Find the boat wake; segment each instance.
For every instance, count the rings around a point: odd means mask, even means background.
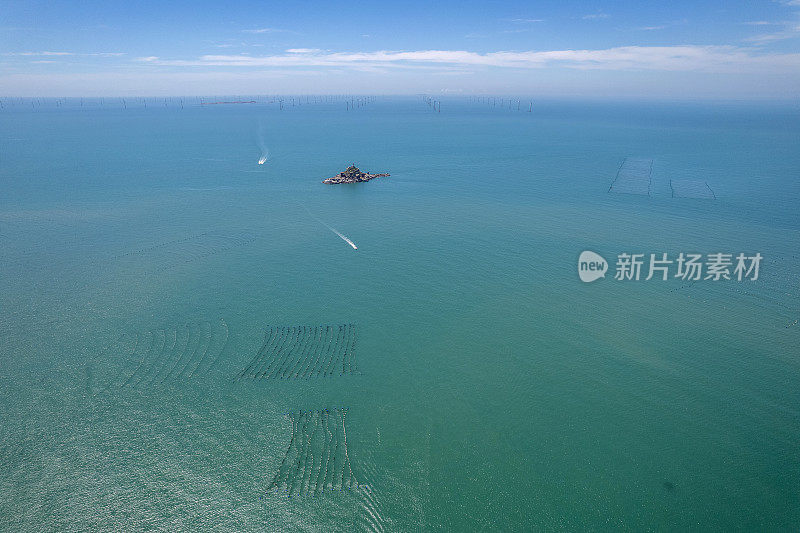
[[[346,236],[320,219],[314,215],[304,206],[304,208],[310,216],[316,220],[351,246],[354,250],[358,249],[356,244]]]
[[[260,123],[258,130],[258,144],[261,150],[261,156],[258,161],[258,165],[263,165],[269,158],[269,151],[266,146],[265,137],[265,128],[263,123]]]
[[[354,250],[358,249],[355,243],[352,241],[347,237],[338,231],[333,228],[328,226],[328,228],[332,231],[351,246]]]

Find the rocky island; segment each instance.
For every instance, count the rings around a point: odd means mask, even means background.
[[[323,183],[328,184],[356,183],[361,182],[365,182],[380,177],[387,177],[391,174],[386,173],[372,174],[363,172],[353,164],[349,168],[333,177],[323,180]]]

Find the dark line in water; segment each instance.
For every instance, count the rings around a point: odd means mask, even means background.
[[[358,488],[358,484],[352,469],[347,448],[345,409],[327,409],[318,411],[301,411],[297,413],[287,413],[292,423],[292,433],[289,444],[281,464],[266,491],[284,492],[289,496],[296,495],[305,496],[338,490]]]
[[[222,355],[223,349],[224,351],[228,343],[228,326],[225,322],[225,319],[220,318],[220,322],[222,325],[222,327],[225,331],[225,337],[222,341],[222,344],[216,356],[211,359],[211,361],[206,369],[206,375],[211,371],[211,367],[217,362]],[[192,372],[187,379],[192,379],[195,373],[199,370],[203,360],[197,361],[197,365]],[[212,323],[211,328],[215,327]]]
[[[268,345],[268,341],[273,331],[273,328],[270,328],[265,331],[263,340],[261,346],[256,354],[251,360],[249,364],[243,369],[237,378],[237,381],[245,376],[249,371],[255,364],[263,355]]]
[[[269,373],[265,372],[261,374],[261,378],[269,379],[279,371],[282,366],[287,354],[291,349],[295,341],[295,337],[297,332],[295,327],[286,327],[286,335],[280,347],[276,353],[274,364],[269,369]]]
[[[316,355],[314,368],[319,376],[320,371],[327,359],[327,349],[330,341],[329,339],[333,334],[329,326],[320,326],[321,333]]]
[[[317,350],[319,346],[321,337],[323,330],[323,326],[315,326],[313,329],[313,335],[311,341],[311,345],[306,357],[302,362],[297,371],[294,377],[297,378],[304,378],[313,366],[317,356]]]
[[[345,374],[347,363],[348,365],[348,354],[347,350],[350,331],[349,325],[345,325],[345,337],[343,342],[342,353],[342,370],[341,375]]]
[[[332,337],[331,339],[327,340],[326,344],[324,360],[325,364],[324,370],[322,373],[323,377],[328,375],[328,372],[332,364],[334,356],[332,344],[337,338],[339,332],[337,331]]]
[[[185,324],[184,326],[187,332],[186,343],[178,352],[171,357],[163,357],[162,360],[161,368],[155,371],[152,377],[146,385],[149,388],[163,372],[166,366],[168,366],[170,361],[174,360],[176,359],[175,355],[178,358],[182,357],[188,347],[190,338],[191,328],[190,324]],[[178,329],[176,327],[176,339]]]
[[[161,353],[156,355],[152,360],[146,371],[141,374],[140,378],[134,386],[136,388],[140,387],[149,376],[157,377],[159,365],[162,365],[169,360],[169,353],[176,347],[178,338],[177,333],[177,329],[169,329],[166,334],[167,338],[170,332],[173,333],[173,342],[169,349],[166,348],[166,341]]]
[[[280,376],[281,380],[289,369],[289,365],[293,364],[294,360],[293,355],[302,343],[304,338],[303,331],[305,326],[296,326],[297,333],[290,348],[287,352],[287,354],[279,370],[276,374],[276,377]]]
[[[343,350],[346,339],[347,331],[346,325],[339,325],[339,335],[337,338],[336,344],[334,346],[334,352],[335,356],[334,365],[331,370],[332,376],[335,372],[335,369],[338,369],[339,365],[339,362],[343,360],[344,351]],[[340,371],[340,375],[344,374]]]
[[[142,353],[142,358],[139,364],[134,371],[120,387],[120,388],[124,388],[133,378],[136,374],[143,363],[148,354],[152,351],[155,345],[156,333],[148,331],[147,333],[152,333],[151,341],[148,350],[143,355]]]
[[[350,349],[351,353],[353,373],[360,373],[358,369],[355,349],[358,331],[357,327],[353,324],[353,336]]]
[[[271,379],[281,371],[284,364],[295,344],[299,333],[299,328],[295,327],[288,328],[289,332],[287,338],[282,347],[276,359],[276,364],[266,376],[267,379]],[[263,373],[261,377],[264,377]]]
[[[287,452],[283,459],[276,475],[273,479],[269,486],[267,490],[271,490],[273,488],[277,488],[277,481],[282,474],[287,460],[289,456]],[[292,425],[291,436],[289,446],[289,451],[293,448],[295,439],[297,434],[296,429],[296,421],[295,417],[290,417]]]
[[[353,324],[349,324],[349,333],[347,341],[345,345],[345,356],[347,363],[346,373],[352,374],[354,373],[353,364],[353,355],[352,351],[353,343],[355,335],[355,327]]]
[[[309,326],[306,330],[306,343],[295,365],[289,373],[289,378],[297,378],[298,374],[302,370],[312,348],[313,348],[317,332],[317,328],[313,326]]]
[[[330,420],[326,419],[325,423],[324,428],[328,436],[328,439],[326,443],[326,453],[325,468],[324,475],[322,481],[322,486],[321,490],[323,493],[326,487],[329,476],[329,467],[331,452],[332,444],[335,437],[333,433],[330,429]],[[332,487],[332,481],[331,484]]]
[[[93,396],[96,396],[101,393],[107,392],[114,384],[117,379],[124,371],[121,368],[108,383],[106,387],[98,392]],[[134,357],[139,344],[140,337],[139,333],[135,333],[135,339],[133,350],[129,357]],[[127,335],[128,334],[123,334],[118,341],[111,346],[118,346]]]
[[[314,333],[313,346],[308,358],[308,363],[297,376],[304,378],[308,378],[313,369],[318,357],[318,348],[321,341],[323,329],[320,325],[314,328]]]
[[[289,330],[285,327],[277,327],[276,330],[279,334],[271,340],[272,345],[269,351],[269,360],[264,359],[264,363],[258,366],[252,377],[255,378],[263,378],[266,373],[271,370],[274,364],[277,363],[277,359],[280,352],[279,348],[284,343]]]
[[[291,328],[285,327],[281,327],[277,341],[273,340],[274,346],[271,351],[271,357],[266,366],[262,365],[254,375],[257,378],[263,378],[274,370],[275,365],[279,364],[282,356],[282,351],[287,342],[292,332]]]
[[[263,379],[309,379],[315,376],[333,376],[335,370],[339,369],[339,375],[356,373],[356,364],[354,350],[357,329],[355,324],[317,325],[315,326],[306,325],[288,326],[274,326],[269,328],[259,349],[243,369],[238,372],[234,381],[244,378]],[[228,339],[228,327],[221,319],[225,338],[218,352],[210,347],[215,344],[211,341],[198,360],[193,353],[191,361],[186,363],[179,376],[194,365],[194,369],[189,374],[189,378],[202,369],[204,361],[211,357],[207,372],[221,356]],[[216,357],[210,355],[216,352]]]
[[[299,363],[305,352],[304,351],[308,346],[310,339],[309,331],[307,326],[300,326],[301,330],[300,339],[297,348],[297,355],[290,359],[287,366],[281,375],[281,379],[290,377],[295,368]]]
[[[324,336],[326,332],[325,328],[321,324],[315,328],[314,344],[309,357],[308,363],[300,375],[302,377],[306,379],[310,377],[318,364],[319,359]]]
[[[138,388],[147,375],[148,376],[155,365],[163,356],[166,350],[168,339],[168,333],[173,330],[164,329],[164,339],[160,349],[158,351],[154,351],[148,361],[143,370],[139,375],[136,382],[130,386],[133,388]]]
[[[169,371],[162,378],[159,383],[163,384],[166,380],[170,378],[175,370],[179,365],[183,359],[185,353],[190,359],[193,355],[199,348],[202,343],[203,336],[202,323],[197,324],[198,328],[198,334],[196,335],[196,339],[197,343],[192,351],[190,356],[188,349],[181,353],[179,357],[175,359],[175,360]],[[191,329],[191,324],[189,326]]]
[[[203,325],[208,325],[208,340],[201,355],[198,361],[202,361],[209,349],[213,341],[214,337],[214,333],[213,326],[208,322],[203,322]],[[192,354],[192,357],[188,359],[186,363],[176,377],[176,379],[180,379],[184,377],[184,374],[193,360],[195,354]]]
[[[337,337],[334,343],[332,353],[333,351],[333,362],[330,373],[332,376],[339,365],[339,362],[342,358],[342,345],[346,335],[346,331],[343,325],[339,325]]]

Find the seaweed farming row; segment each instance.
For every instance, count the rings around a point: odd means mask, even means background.
[[[125,335],[108,350],[118,362],[118,372],[101,392],[129,390],[146,390],[159,385],[188,381],[208,374],[219,361],[227,345],[229,333],[227,324],[222,318],[217,325],[207,321]],[[285,414],[291,422],[291,437],[279,468],[268,487],[266,492],[291,496],[312,496],[346,490],[367,489],[357,481],[352,468],[346,433],[346,408],[292,412]],[[358,331],[353,323],[333,325],[274,327],[267,330],[261,348],[237,378],[268,379],[297,379],[357,373],[354,351]]]
[[[291,435],[289,444],[279,468],[267,489],[268,493],[285,494],[289,496],[314,496],[337,491],[359,489],[359,484],[353,472],[348,450],[345,421],[347,408],[297,411],[285,414],[291,420]],[[237,379],[306,379],[358,373],[355,358],[355,346],[358,331],[353,323],[336,325],[272,327],[266,332],[262,346],[247,366],[240,373]]]
[[[309,379],[313,377],[324,377],[357,373],[355,350],[357,332],[355,324],[279,327],[271,327],[265,335],[263,344],[251,361],[241,372],[238,378],[267,379]]]
[[[278,471],[266,491],[301,496],[315,495],[328,492],[357,489],[359,484],[353,472],[348,451],[345,419],[347,412],[346,408],[315,410],[287,414],[292,424],[290,443]]]
[[[126,335],[111,348],[122,360],[122,367],[104,390],[137,389],[145,389],[170,382],[187,381],[209,373],[219,360],[227,344],[229,332],[225,320],[221,319],[218,324],[206,321],[186,324],[172,328],[160,329]]]

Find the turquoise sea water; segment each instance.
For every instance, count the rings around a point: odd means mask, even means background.
[[[4,100],[0,128],[0,529],[11,531],[188,529],[348,531],[593,530],[797,530],[800,520],[800,208],[800,112],[796,105],[537,102],[532,113],[460,98],[445,98],[436,113],[421,98],[380,98],[350,110],[343,100],[293,105],[260,98],[256,104],[200,106],[195,99],[139,102]],[[765,257],[756,281],[615,281],[611,277],[586,285],[577,278],[577,257],[590,249],[613,261],[618,253],[760,253]],[[259,352],[271,327],[354,324],[356,371],[285,379],[241,375]],[[649,196],[608,192],[625,158],[653,160]],[[327,186],[320,182],[354,162],[363,169],[392,175],[357,185]],[[708,183],[717,200],[672,197],[670,179]],[[308,441],[302,455],[292,455],[299,436]],[[353,240],[354,250],[325,225]],[[264,147],[270,159],[258,166]]]

